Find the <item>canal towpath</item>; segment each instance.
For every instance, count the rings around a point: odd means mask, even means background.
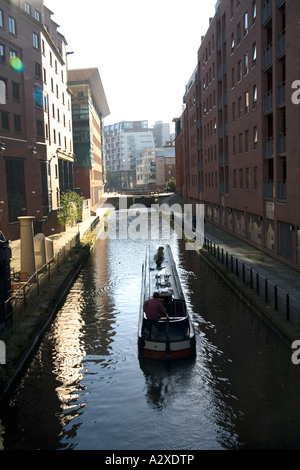
[[[54,255],[56,255],[64,246],[70,242],[77,233],[79,233],[81,239],[84,235],[90,228],[97,217],[98,216],[91,216],[87,218],[87,219],[80,223],[72,226],[66,227],[66,230],[60,233],[55,234],[48,237],[53,241],[53,245]],[[10,242],[10,246],[12,254],[11,261],[11,272],[19,272],[21,269],[21,241],[22,240],[18,239]]]
[[[211,255],[206,259],[213,260],[214,265],[218,268],[221,264],[221,252],[223,249],[224,261],[225,266],[225,254],[228,253],[228,272],[235,273],[236,266],[235,261],[238,258],[240,286],[242,283],[242,266],[245,265],[248,271],[248,277],[250,270],[253,271],[253,285],[254,297],[258,298],[256,288],[256,275],[258,275],[260,280],[260,292],[261,304],[265,304],[262,309],[270,319],[275,320],[276,325],[283,333],[291,338],[300,338],[300,272],[287,264],[276,259],[261,250],[213,224],[205,221],[205,236],[211,243]],[[282,315],[274,311],[274,297],[273,290],[276,285],[277,301],[283,305]],[[266,280],[268,285],[268,293],[267,301],[263,298]],[[219,247],[219,260],[215,261],[217,257],[215,247]],[[231,254],[234,258],[234,262],[231,270],[230,266]],[[287,317],[286,308],[287,297],[288,301],[289,314]],[[289,315],[292,308],[294,315]]]

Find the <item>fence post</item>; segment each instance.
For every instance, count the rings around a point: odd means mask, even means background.
[[[222,247],[221,253],[222,265],[224,264],[224,251]]]
[[[231,272],[233,272],[233,255],[231,255]]]
[[[242,270],[243,280],[244,285],[245,283],[245,265],[243,262],[242,266]]]
[[[228,253],[226,250],[226,267],[228,270]]]
[[[268,281],[269,280],[265,279],[265,302],[268,303]]]
[[[214,257],[216,257],[216,246],[214,242]]]
[[[274,290],[274,303],[275,311],[278,311],[278,298],[277,285],[275,285]]]
[[[253,289],[253,271],[251,267],[250,270],[250,288]]]
[[[238,260],[236,257],[236,276],[239,277],[238,261]]]
[[[290,308],[289,299],[289,295],[287,292],[286,297],[286,320],[289,321],[290,321]]]
[[[220,256],[219,244],[217,247],[217,258],[219,262]]]
[[[256,273],[256,292],[258,296],[259,294],[259,275],[260,274]]]

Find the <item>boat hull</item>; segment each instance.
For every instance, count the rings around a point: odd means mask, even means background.
[[[139,346],[140,354],[147,358],[163,360],[176,359],[186,358],[194,356],[195,352],[195,338],[191,339],[180,342],[176,342],[164,343],[152,341],[146,341],[140,337]]]

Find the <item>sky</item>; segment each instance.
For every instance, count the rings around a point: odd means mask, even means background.
[[[202,38],[206,33],[209,25],[209,18],[214,16],[216,0],[133,0],[44,0],[44,4],[55,14],[51,17],[59,26],[59,31],[66,38],[68,45],[67,50],[74,53],[68,56],[68,69],[97,67],[99,71],[110,112],[109,116],[104,119],[104,124],[109,125],[123,121],[148,120],[150,126],[159,120],[169,124],[173,133],[172,118],[181,116],[185,88],[197,64],[197,54]]]

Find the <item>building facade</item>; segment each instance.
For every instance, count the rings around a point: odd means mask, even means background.
[[[65,38],[57,31],[58,25],[50,19],[53,13],[43,5],[43,0],[33,0],[29,2],[18,0],[0,0],[0,82],[2,91],[0,102],[0,173],[1,177],[0,194],[0,228],[6,238],[15,239],[20,237],[19,216],[29,215],[34,217],[40,231],[51,232],[58,229],[52,217],[57,211],[61,192],[73,187],[73,154],[71,108],[71,101],[67,84],[66,49],[67,44]]]
[[[148,190],[162,189],[169,180],[175,179],[176,175],[175,154],[175,147],[167,147],[165,148],[151,148],[143,150],[135,155],[136,163],[136,187],[142,189],[150,189]]]
[[[91,68],[89,69],[69,70],[69,86],[72,93],[72,111],[74,151],[76,158],[74,166],[74,188],[88,202],[91,212],[95,212],[100,204],[101,198],[104,192],[104,128],[103,119],[110,114],[108,105],[99,72],[97,68]]]
[[[194,86],[185,94],[186,107],[181,118],[177,120],[176,155],[181,192],[189,202],[204,202],[207,219],[251,243],[277,258],[295,266],[300,266],[300,214],[298,209],[300,201],[300,161],[298,153],[300,137],[296,127],[300,117],[300,108],[298,103],[297,82],[300,76],[300,60],[298,51],[300,14],[297,1],[273,0],[223,0],[216,3],[216,12],[198,50],[198,63]],[[196,91],[196,130],[192,125],[192,110],[188,104]],[[197,158],[194,154],[194,142],[192,135],[197,135]],[[194,163],[194,157],[199,165],[197,173]]]
[[[168,142],[170,142],[171,139],[170,134],[170,124],[168,123],[163,123],[163,121],[156,121],[152,129],[153,134],[154,138],[155,147],[159,147],[158,148],[166,146]]]
[[[154,139],[152,131],[148,128],[148,121],[122,121],[122,122],[107,126],[105,126],[105,149],[106,159],[107,185],[110,189],[114,188],[123,189],[131,189],[135,187],[136,183],[136,165],[135,154],[145,149],[154,147]]]

